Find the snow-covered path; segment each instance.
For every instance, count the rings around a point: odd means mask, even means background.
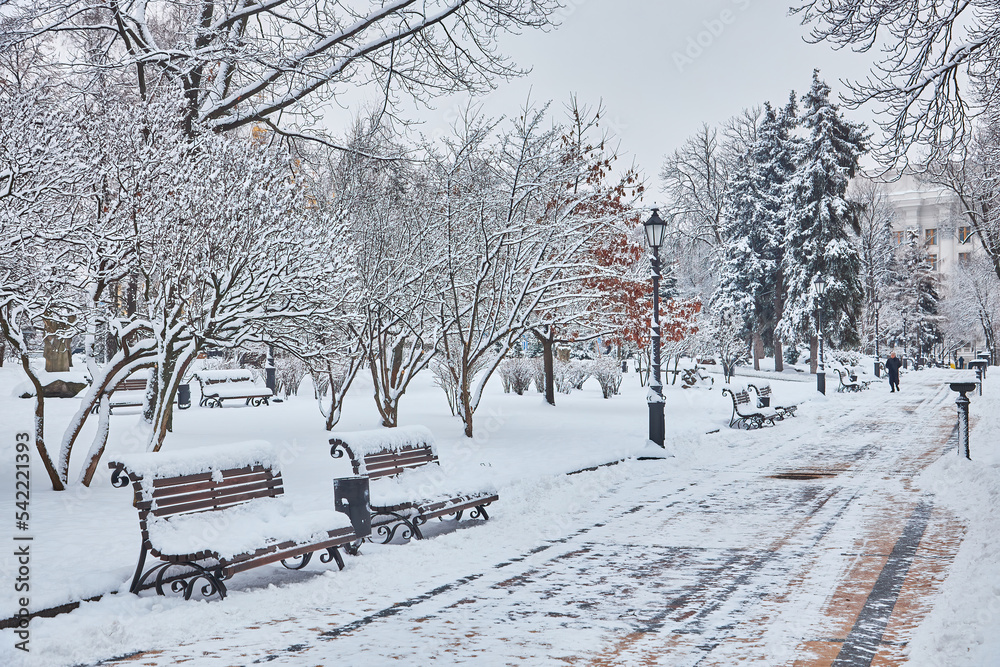
[[[148,632],[148,651],[131,651],[100,664],[166,665],[188,660],[197,665],[288,664],[521,664],[792,665],[897,665],[961,542],[961,527],[910,481],[944,452],[954,426],[954,397],[935,376],[911,376],[905,392],[871,401],[871,392],[823,404],[807,430],[788,423],[744,435],[719,464],[679,469],[670,461],[631,461],[611,468],[528,486],[503,498],[493,521],[409,545],[370,546],[341,573],[288,573],[288,581],[306,580],[298,585],[262,588],[210,604],[163,602],[159,612],[133,619],[131,612],[150,604],[130,596],[116,596],[39,626],[38,630],[72,634],[105,633],[113,646],[114,630],[106,629],[107,612],[116,614],[131,640]]]

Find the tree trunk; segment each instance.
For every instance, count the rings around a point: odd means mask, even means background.
[[[464,430],[466,437],[473,438],[473,411],[471,403],[471,393],[469,389],[468,368],[463,372],[462,385],[459,397],[462,414],[462,418],[465,426]]]
[[[545,401],[551,405],[555,405],[554,370],[554,332],[550,330],[547,336],[535,332],[542,345],[543,359],[543,366],[545,382]]]
[[[764,355],[763,342],[762,337],[759,331],[755,331],[753,335],[753,364],[755,372],[760,370],[760,360]]]
[[[810,373],[816,374],[818,370],[818,338],[814,335],[810,337]]]
[[[35,389],[35,413],[34,417],[35,431],[35,445],[41,459],[55,491],[61,491],[65,490],[64,480],[61,479],[47,451],[44,438],[44,392],[40,381],[31,369],[28,354],[22,354],[21,359],[23,369]]]
[[[65,372],[71,369],[71,342],[67,339],[55,335],[61,328],[60,324],[44,318],[45,335],[43,341],[43,354],[45,361],[45,372]]]

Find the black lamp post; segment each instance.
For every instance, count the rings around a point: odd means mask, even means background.
[[[652,377],[650,381],[650,390],[647,395],[649,411],[649,439],[662,448],[665,440],[664,403],[661,378],[660,351],[661,344],[659,316],[659,295],[660,265],[659,250],[664,240],[666,232],[666,224],[658,215],[658,209],[654,208],[650,217],[644,224],[646,239],[652,251],[651,259],[653,295],[653,313],[651,333]]]
[[[823,299],[827,285],[823,276],[820,274],[813,279],[813,285],[819,298],[817,308],[817,333],[819,353],[817,377],[817,389],[820,393],[825,394],[824,342],[823,325],[822,315],[824,303]]]
[[[876,377],[880,377],[880,362],[879,339],[879,314],[881,303],[881,301],[877,293],[876,293],[873,299],[873,304],[875,311],[875,355],[874,370]]]

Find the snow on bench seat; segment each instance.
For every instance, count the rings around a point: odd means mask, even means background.
[[[432,518],[453,515],[458,521],[466,510],[471,510],[469,517],[489,519],[485,507],[499,498],[496,489],[481,470],[462,470],[441,467],[436,451],[432,434],[422,425],[396,428],[341,433],[331,439],[331,455],[335,458],[349,457],[355,474],[367,476],[371,481],[370,487],[372,526],[387,544],[399,529],[404,539],[411,537],[424,538],[419,527]]]
[[[129,591],[135,593],[152,586],[162,595],[166,583],[189,598],[201,579],[203,595],[227,594],[224,582],[240,571],[279,561],[291,570],[306,566],[314,552],[326,551],[320,558],[324,563],[334,559],[342,570],[344,564],[337,547],[348,547],[371,532],[365,525],[363,535],[356,532],[348,515],[331,509],[298,512],[285,497],[277,450],[267,442],[255,441],[168,452],[127,454],[108,464],[114,471],[111,483],[119,489],[131,482],[134,490],[133,505],[137,508],[142,538],[140,555]],[[145,559],[148,553],[162,561],[144,572]]]
[[[379,478],[371,482],[370,491],[373,506],[394,506],[408,504],[425,505],[442,496],[472,498],[477,496],[497,494],[497,489],[482,468],[460,471],[449,470],[447,474],[440,465],[428,465],[407,470],[396,476]]]
[[[230,559],[241,554],[250,553],[259,548],[289,541],[306,543],[323,541],[330,530],[351,528],[351,522],[346,514],[332,510],[317,510],[306,512],[296,512],[292,504],[284,498],[261,498],[219,510],[162,517],[151,515],[146,522],[152,548],[162,553],[179,554],[212,553],[223,559]]]
[[[212,407],[222,407],[223,400],[232,399],[245,399],[247,405],[259,406],[261,404],[269,405],[269,399],[273,396],[273,392],[266,387],[254,383],[252,373],[242,369],[219,369],[217,370],[201,370],[194,373],[193,377],[200,383],[202,397],[198,405]]]

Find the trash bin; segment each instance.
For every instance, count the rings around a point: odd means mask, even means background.
[[[628,364],[626,360],[621,361],[621,372],[624,374],[628,372]]]
[[[177,399],[179,409],[186,409],[191,407],[191,400],[190,387],[189,383],[183,383],[178,386]]]
[[[335,510],[347,514],[358,537],[365,537],[371,534],[371,520],[369,486],[369,478],[362,476],[354,476],[356,477],[334,478],[334,500]]]

